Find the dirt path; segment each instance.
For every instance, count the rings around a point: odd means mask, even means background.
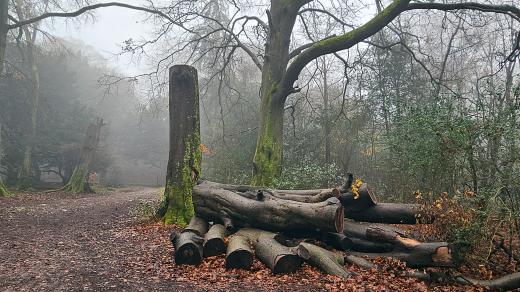
[[[0,198],[0,291],[43,290],[49,291],[64,290],[155,290],[191,290],[188,284],[160,277],[161,270],[159,266],[164,262],[171,262],[167,243],[153,241],[154,232],[140,233],[129,213],[141,201],[153,201],[157,199],[157,189],[147,188],[132,188],[104,194],[73,196],[61,193],[49,194],[23,194],[10,198]],[[160,230],[163,234],[168,230]]]

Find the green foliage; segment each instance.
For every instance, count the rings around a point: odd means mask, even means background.
[[[155,213],[155,212],[158,207],[159,203],[159,201],[151,201],[153,202],[143,200],[139,200],[138,203],[129,210],[129,215],[134,218],[137,222],[148,222],[156,220]]]
[[[458,182],[455,178],[460,177],[467,146],[470,142],[471,121],[457,116],[449,106],[434,105],[429,107],[413,108],[397,122],[394,128],[387,137],[386,142],[389,150],[387,167],[400,177],[402,188],[395,193],[411,193],[415,190],[433,190],[451,192]]]
[[[325,165],[321,165],[308,159],[305,159],[299,163],[292,165],[288,165],[283,169],[280,177],[274,181],[276,189],[304,189],[323,188],[333,186],[339,186],[342,182],[343,178],[340,174],[340,170],[337,165],[333,164]]]
[[[1,179],[0,180],[0,197],[5,197],[10,196],[10,194],[6,187],[4,185]]]

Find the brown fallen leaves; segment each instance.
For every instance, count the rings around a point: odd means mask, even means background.
[[[147,242],[147,246],[156,247],[151,250],[144,250],[139,259],[146,262],[149,268],[145,271],[158,277],[159,281],[170,280],[191,285],[197,290],[268,291],[395,291],[472,291],[481,291],[485,289],[450,285],[429,284],[417,279],[401,276],[405,267],[403,263],[390,259],[377,259],[373,261],[378,269],[366,270],[348,264],[345,268],[356,273],[354,277],[345,280],[338,277],[324,274],[315,268],[305,264],[295,274],[273,275],[270,270],[257,259],[255,259],[251,270],[225,270],[225,255],[206,258],[199,266],[175,265],[173,261],[173,248],[169,240],[169,233],[178,227],[170,227],[157,223],[150,224],[129,227],[123,232],[134,238]],[[136,232],[140,236],[135,236]]]

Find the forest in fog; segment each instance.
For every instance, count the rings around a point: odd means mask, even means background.
[[[468,189],[494,193],[500,186],[512,190],[517,189],[518,161],[518,73],[515,53],[517,22],[501,15],[460,13],[407,13],[367,41],[348,51],[319,57],[305,68],[297,82],[298,92],[289,96],[284,107],[283,172],[273,185],[286,188],[330,187],[351,173],[372,183],[380,194],[393,200],[407,200],[414,191],[451,193]],[[96,118],[104,118],[101,141],[92,170],[97,172],[104,185],[146,184],[163,185],[167,156],[168,140],[166,70],[171,63],[180,60],[195,65],[200,74],[202,141],[206,148],[203,161],[204,177],[222,182],[246,183],[251,180],[252,161],[258,132],[258,114],[261,73],[247,55],[233,47],[223,31],[211,33],[219,23],[193,21],[189,25],[207,38],[195,39],[190,36],[173,37],[178,31],[157,24],[156,42],[143,43],[130,39],[121,45],[121,54],[132,54],[149,62],[151,69],[140,76],[129,76],[114,69],[95,49],[77,40],[68,40],[52,37],[52,27],[45,31],[28,27],[29,38],[14,31],[8,37],[5,72],[1,81],[2,153],[1,173],[7,186],[17,186],[27,147],[31,148],[30,186],[39,186],[49,182],[66,182],[74,167],[74,153],[79,150],[88,123]],[[347,29],[347,25],[325,14],[311,11],[324,3],[308,7],[309,19],[297,20],[292,47]],[[209,1],[200,5],[202,13],[223,23],[231,21],[235,9],[225,1]],[[263,36],[258,26],[248,23],[252,32],[247,32],[252,48],[261,48]],[[36,66],[39,77],[37,105],[32,102],[32,66]],[[39,4],[20,12],[29,15],[38,14]],[[336,6],[329,7],[346,14],[355,8]],[[245,11],[261,9],[252,4],[244,4]],[[33,137],[32,124],[33,112],[36,123]],[[34,55],[33,65],[29,56]]]
[[[518,0],[477,2],[385,0],[252,1],[248,0],[154,1],[124,1],[113,4],[88,0],[0,0],[0,52],[3,56],[0,69],[0,198],[27,194],[113,192],[129,189],[138,198],[151,187],[162,189],[138,204],[145,217],[185,227],[193,216],[205,213],[197,210],[197,197],[203,191],[191,191],[202,180],[221,183],[220,188],[263,201],[265,192],[286,197],[285,190],[328,190],[341,200],[345,193],[359,197],[358,191],[365,182],[378,201],[413,208],[414,222],[365,222],[418,224],[426,213],[433,227],[414,227],[419,241],[448,243],[460,252],[472,276],[489,278],[518,271],[520,238],[520,13]],[[172,178],[172,121],[172,65],[192,65],[198,74],[197,93],[201,137],[194,131],[201,160],[200,174],[195,167],[186,177],[192,183],[182,196],[185,212],[172,208],[176,190]],[[105,8],[115,20],[131,10],[142,31],[121,41],[120,36],[113,36],[117,50],[110,52],[91,44],[81,33],[81,29],[104,19],[97,14]],[[56,35],[71,25],[79,34],[72,36]],[[351,212],[342,200],[341,223]],[[236,227],[222,214],[226,233]],[[286,228],[276,226],[282,219],[273,220],[273,231]],[[501,250],[503,254],[495,262],[491,258]],[[260,188],[241,190],[246,184]],[[215,225],[212,212],[206,219]],[[81,188],[74,187],[77,174]]]

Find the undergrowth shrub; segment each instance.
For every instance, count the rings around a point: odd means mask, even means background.
[[[274,186],[279,189],[307,189],[322,188],[341,185],[342,180],[344,179],[341,175],[341,170],[336,164],[332,163],[328,165],[321,165],[306,159],[298,163],[284,167],[281,176],[277,179],[274,180]]]
[[[518,238],[518,230],[512,230],[518,220],[518,214],[504,195],[504,188],[497,191],[482,190],[478,194],[469,190],[459,191],[453,194],[443,193],[436,195],[429,193],[424,195],[419,193],[415,196],[423,207],[422,214],[432,214],[435,218],[434,224],[427,228],[423,236],[429,240],[433,239],[451,242],[463,257],[463,261],[473,257],[487,260],[496,248],[495,236],[503,236],[504,232],[508,227],[512,237],[513,232]]]

